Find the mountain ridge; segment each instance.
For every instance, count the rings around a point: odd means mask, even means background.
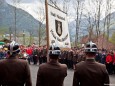
[[[1,20],[0,23],[0,27],[3,28],[7,28],[5,29],[9,30],[9,27],[13,33],[14,32],[15,22],[15,12],[16,14],[16,26],[17,32],[22,32],[24,30],[26,32],[33,32],[33,35],[37,35],[38,33],[39,24],[40,24],[44,25],[39,21],[37,20],[31,15],[27,12],[19,8],[15,8],[14,6],[7,4],[8,3],[4,1],[6,0],[1,0],[0,3],[0,17],[1,15],[0,20]],[[9,33],[7,32],[9,31],[5,32],[5,33]]]

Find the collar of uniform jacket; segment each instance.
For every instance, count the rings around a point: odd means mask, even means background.
[[[51,61],[47,63],[52,64],[56,64],[56,65],[60,63],[55,61]]]
[[[95,62],[95,58],[86,58],[86,61],[89,62]]]

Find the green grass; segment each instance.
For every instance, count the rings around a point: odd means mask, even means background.
[[[0,26],[0,35],[2,35],[6,33],[7,31],[8,33],[8,27],[4,27]]]

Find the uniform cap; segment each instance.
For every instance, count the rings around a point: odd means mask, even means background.
[[[91,41],[87,43],[85,48],[85,52],[97,52],[97,48],[96,44]]]
[[[9,44],[8,49],[8,53],[9,51],[11,56],[14,52],[15,54],[20,52],[19,44],[14,41],[13,41]]]
[[[56,46],[54,46],[52,45],[49,49],[49,55],[60,55],[61,53],[60,48]]]

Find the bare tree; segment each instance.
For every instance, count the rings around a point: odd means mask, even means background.
[[[111,22],[111,13],[112,5],[113,1],[112,3],[113,0],[106,0],[106,4],[105,2],[104,4],[105,1],[103,0],[92,0],[93,5],[96,7],[95,14],[95,27],[97,39],[97,46],[99,44],[98,41],[99,36],[101,35],[101,30],[103,35],[102,44],[102,49],[103,47],[104,39],[103,41],[106,32],[107,30],[107,38],[109,41],[109,35],[110,31],[109,33]],[[99,27],[103,25],[100,25],[101,17],[104,11],[105,11],[105,18],[104,23],[104,27]]]
[[[17,16],[16,18],[17,14],[17,7],[19,4],[21,0],[12,0],[13,3],[15,7],[14,8],[14,29],[15,27],[14,34],[14,39],[16,42],[17,32]]]
[[[50,2],[49,3],[56,7],[56,8],[60,10],[60,9],[57,3],[59,2],[56,0],[50,0]]]
[[[82,21],[82,23],[83,23],[85,28],[88,28],[85,30],[87,30],[89,38],[89,41],[93,40],[92,39],[93,34],[94,36],[93,32],[95,24],[95,18],[93,14],[92,15],[92,11],[87,11],[87,14],[83,15],[87,21],[86,23],[86,21]]]
[[[75,27],[74,23],[72,26],[70,23],[71,19],[70,21],[72,15],[71,14],[71,10],[70,5],[72,4],[71,0],[63,0],[62,3],[63,10],[67,15],[68,27],[70,35],[70,41],[74,40],[73,39],[74,34],[70,34],[72,33],[72,30],[69,30]],[[70,25],[71,28],[69,28]],[[74,44],[74,43],[73,42],[73,44]]]
[[[84,5],[83,1],[79,0],[75,0],[73,1],[73,5],[75,12],[75,17],[76,15],[75,19],[76,25],[76,30],[75,41],[75,45],[77,48],[78,39],[80,27],[81,20],[83,8],[83,3]]]
[[[93,3],[95,2],[92,3],[92,1],[88,1],[87,5],[90,7],[86,7],[85,5],[84,11],[87,13],[83,14],[83,17],[88,21],[82,21],[82,22],[85,26],[86,27],[88,32],[89,40],[90,41],[93,39],[94,33],[93,31],[96,30],[94,28],[96,25],[96,9],[93,8]],[[89,8],[92,8],[92,9],[89,10]]]
[[[45,35],[46,38],[45,33],[46,32],[42,29],[46,29],[43,27],[43,24],[45,20],[45,10],[43,6],[39,6],[41,7],[38,7],[38,11],[35,11],[38,15],[39,13],[38,18],[39,22],[40,20],[38,30],[38,40],[39,44],[38,42],[39,46],[41,45]],[[45,3],[41,0],[38,1],[42,4]]]
[[[105,35],[105,31],[107,31],[107,40],[109,41],[110,32],[111,20],[111,13],[113,0],[106,0],[106,8],[105,15],[104,28],[104,33],[103,37]],[[106,49],[107,47],[108,49],[108,43],[110,42],[107,42],[106,46],[107,45]]]
[[[33,41],[32,38],[33,40],[32,36],[33,38],[33,33],[32,29],[30,29],[28,30],[29,34],[29,45],[31,45]]]
[[[88,15],[87,15],[88,16],[87,18],[89,23],[90,23],[88,24],[89,26],[88,26],[89,38],[90,40],[92,39],[92,31],[95,31],[96,32],[97,44],[98,45],[98,38],[99,38],[99,36],[101,35],[101,31],[102,31],[101,27],[100,27],[101,25],[100,25],[101,18],[104,10],[104,8],[103,5],[105,4],[103,3],[104,1],[103,0],[91,0],[89,1],[90,4],[89,4],[89,6],[93,6],[89,8],[93,8],[93,9],[91,9],[90,11],[87,11],[88,13],[87,13]],[[94,6],[94,7],[93,7]]]
[[[100,20],[101,15],[102,3],[103,0],[92,0],[92,2],[95,6],[96,7],[95,14],[95,25],[96,29],[95,27],[96,31],[97,41],[97,46],[98,44],[98,37],[99,37],[101,33],[100,26],[100,22],[101,18]]]
[[[67,12],[67,16],[69,11],[69,6],[70,0],[63,0],[63,10],[66,14]]]

